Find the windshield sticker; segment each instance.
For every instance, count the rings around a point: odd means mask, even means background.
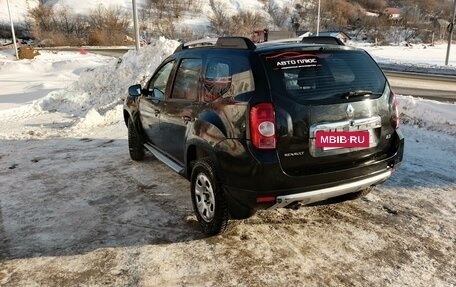
[[[304,54],[296,52],[288,52],[286,53],[282,53],[277,55],[266,57],[266,58],[271,64],[274,70],[295,69],[297,68],[321,66],[318,60],[318,56],[314,54]]]

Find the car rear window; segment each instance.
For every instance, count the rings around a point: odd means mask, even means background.
[[[275,94],[284,95],[292,98],[299,103],[316,103],[320,104],[346,101],[347,95],[356,97],[365,94],[365,97],[374,98],[380,97],[385,89],[386,79],[378,66],[366,52],[358,50],[323,50],[319,51],[282,51],[263,55],[263,59],[266,64],[267,73],[271,84],[271,88]]]

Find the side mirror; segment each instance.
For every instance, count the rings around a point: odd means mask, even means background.
[[[134,98],[139,97],[142,93],[142,89],[140,84],[135,84],[137,85],[133,85],[128,88],[128,92],[129,96]]]

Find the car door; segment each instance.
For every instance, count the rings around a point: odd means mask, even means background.
[[[160,126],[159,126],[161,114],[164,107],[166,97],[169,92],[171,86],[170,81],[176,61],[172,60],[163,64],[156,72],[146,86],[147,93],[140,98],[139,108],[140,114],[140,120],[150,142],[160,148],[163,146],[163,139],[160,135]]]
[[[201,88],[202,58],[185,58],[181,60],[177,69],[170,95],[161,114],[160,125],[161,136],[166,139],[166,144],[163,148],[173,159],[184,164],[185,140],[187,131],[194,121],[199,107],[199,100]]]

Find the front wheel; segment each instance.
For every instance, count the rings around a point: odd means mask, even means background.
[[[132,160],[139,161],[143,160],[145,157],[145,152],[142,139],[135,126],[131,117],[128,120],[128,141],[129,153]]]
[[[204,233],[208,235],[215,235],[223,232],[227,229],[229,217],[228,206],[223,192],[217,179],[213,165],[209,160],[198,160],[193,167],[191,178],[191,194],[193,206],[197,219]]]

